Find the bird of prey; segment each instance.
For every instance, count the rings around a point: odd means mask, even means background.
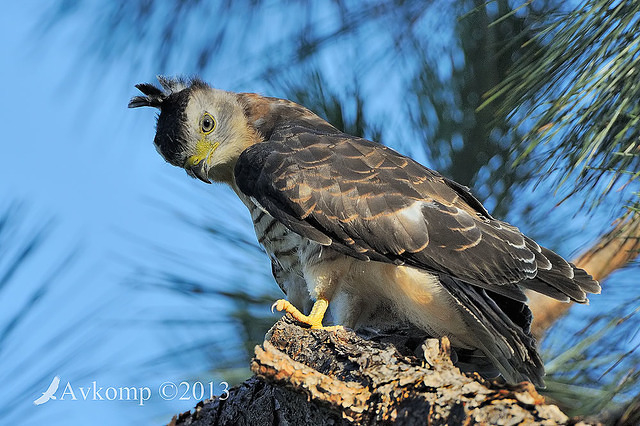
[[[454,347],[479,350],[487,356],[508,382],[530,381],[542,386],[544,369],[529,329],[531,317],[523,290],[529,289],[562,301],[587,302],[586,293],[598,293],[601,287],[591,276],[521,233],[516,227],[492,217],[467,188],[381,144],[343,133],[306,108],[288,100],[217,90],[199,79],[184,80],[159,77],[160,87],[150,84],[135,85],[144,95],[131,98],[129,108],[146,106],[159,108],[154,145],[165,160],[204,182],[226,182],[249,209],[258,240],[271,259],[274,278],[289,299],[276,301],[275,308],[314,328],[321,328],[328,307],[335,324],[355,328],[375,322],[386,311],[435,337],[447,336]]]

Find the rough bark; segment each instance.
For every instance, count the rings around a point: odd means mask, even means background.
[[[366,340],[350,330],[328,331],[302,328],[285,316],[273,326],[262,346],[257,347],[252,365],[253,377],[231,389],[227,400],[216,398],[198,404],[193,412],[187,412],[173,418],[171,425],[336,425],[347,424],[370,425],[384,424],[425,425],[491,424],[514,425],[576,424],[577,420],[571,420],[554,405],[547,405],[531,384],[506,385],[484,380],[477,375],[466,375],[453,365],[448,340],[429,339],[424,343],[396,340],[392,345],[385,336]],[[599,424],[594,421],[581,424]]]
[[[584,269],[596,279],[602,281],[613,272],[625,266],[636,258],[640,252],[640,214],[631,214],[627,217],[620,219],[609,232],[602,236],[595,245],[572,262],[577,266]],[[568,312],[572,304],[561,302],[538,293],[528,293],[530,307],[533,313],[534,319],[531,329],[536,338],[541,339],[549,327]]]

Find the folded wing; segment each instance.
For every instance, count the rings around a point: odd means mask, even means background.
[[[526,300],[519,287],[532,289],[560,300],[586,302],[586,292],[599,292],[599,285],[588,274],[572,265],[553,252],[541,247],[510,224],[494,219],[466,188],[388,148],[370,141],[339,133],[326,134],[301,126],[290,126],[275,129],[269,140],[252,146],[241,155],[235,170],[237,183],[240,189],[293,231],[356,258],[410,265],[436,273],[450,276],[516,300]]]

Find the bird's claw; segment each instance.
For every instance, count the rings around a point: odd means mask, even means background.
[[[271,308],[271,312],[274,313],[274,310],[280,311],[285,311],[285,312],[294,314],[294,312],[299,314],[302,315],[297,308],[294,307],[291,303],[284,299],[280,299],[278,300],[272,304]]]
[[[280,299],[273,303],[270,310],[274,313],[274,309],[278,311],[283,311],[291,315],[296,321],[309,325],[311,329],[323,329],[331,331],[342,330],[345,328],[341,326],[332,326],[326,327],[321,324],[328,305],[328,300],[320,298],[315,304],[311,312],[308,316],[303,314],[294,306],[288,301],[284,299]]]
[[[280,299],[272,304],[271,308],[272,314],[274,311],[274,309],[281,312],[283,311],[290,314],[297,320],[304,323],[308,324],[309,319],[306,315],[302,314],[299,310],[288,301],[284,299]]]

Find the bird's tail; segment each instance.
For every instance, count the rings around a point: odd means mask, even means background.
[[[446,281],[445,286],[464,312],[470,328],[469,344],[479,349],[492,361],[507,382],[516,383],[523,381],[530,381],[540,387],[544,387],[544,367],[537,351],[535,338],[530,334],[530,326],[532,318],[531,312],[526,304],[459,281],[451,277],[443,276],[441,280]]]

